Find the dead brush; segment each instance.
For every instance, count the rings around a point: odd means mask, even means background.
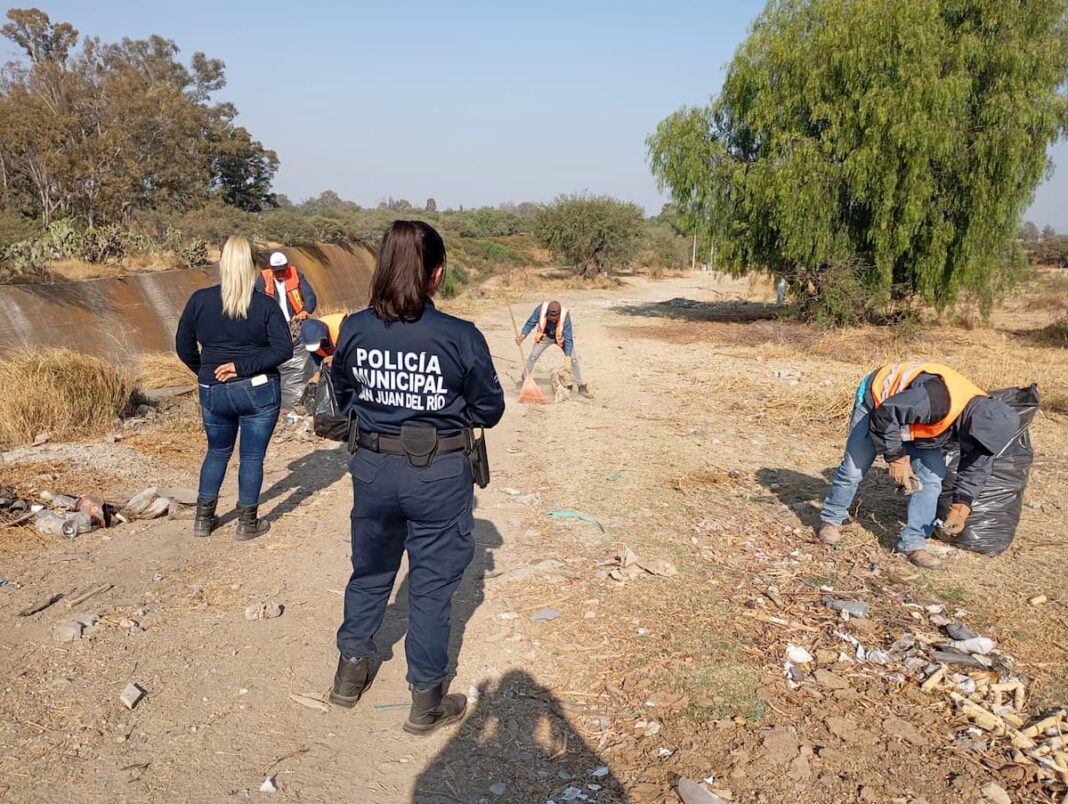
[[[196,377],[179,359],[175,354],[164,352],[152,352],[139,356],[137,366],[137,382],[139,387],[146,390],[183,386],[192,386],[196,381]]]
[[[0,398],[0,447],[8,448],[32,442],[39,434],[47,433],[54,439],[73,438],[99,433],[108,427],[129,408],[135,395],[135,381],[130,373],[101,359],[61,348],[49,348],[37,351],[26,349],[11,352],[0,361],[0,374],[6,387]]]

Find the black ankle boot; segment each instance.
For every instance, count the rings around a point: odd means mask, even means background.
[[[202,501],[198,499],[197,503],[193,528],[193,535],[196,537],[208,537],[216,526],[216,520],[215,515],[217,504],[217,499]]]
[[[578,386],[578,391],[581,396],[588,399],[593,398],[593,394],[590,392],[587,384],[582,384]]]
[[[408,719],[403,725],[403,729],[408,733],[420,735],[428,734],[440,727],[455,723],[462,719],[466,712],[467,702],[466,696],[456,693],[443,695],[443,684],[427,689],[411,687],[412,703]]]
[[[345,658],[341,655],[328,700],[333,704],[347,708],[353,708],[369,685],[369,673],[370,663],[368,657]]]
[[[237,505],[238,522],[236,533],[237,540],[249,540],[257,537],[267,532],[270,528],[270,523],[257,517],[258,506],[243,506]]]

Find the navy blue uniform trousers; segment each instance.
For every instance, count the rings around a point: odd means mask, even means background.
[[[420,688],[433,687],[447,679],[452,597],[474,553],[472,504],[473,492],[471,469],[466,454],[459,452],[438,456],[425,468],[411,468],[405,456],[384,454],[360,449],[349,460],[354,486],[354,504],[351,516],[352,559],[353,571],[345,593],[344,620],[337,634],[338,649],[346,658],[374,656],[374,635],[380,629],[404,550],[409,554],[409,624],[405,645],[409,683]]]

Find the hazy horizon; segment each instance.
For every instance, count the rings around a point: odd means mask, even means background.
[[[227,85],[215,98],[232,102],[239,111],[238,123],[278,154],[281,163],[273,188],[297,203],[328,189],[367,208],[391,197],[420,206],[433,197],[440,209],[548,201],[561,193],[591,192],[634,201],[654,215],[667,199],[657,189],[646,162],[645,139],[660,120],[682,105],[703,104],[719,90],[725,68],[764,2],[587,2],[577,6],[555,0],[529,7],[487,2],[453,4],[407,3],[402,13],[381,4],[328,2],[297,7],[277,2],[151,4],[109,0],[90,4],[67,1],[8,4],[4,8],[37,6],[55,21],[71,22],[82,35],[113,41],[156,34],[175,41],[185,62],[198,50],[226,62]],[[1068,232],[1068,212],[1060,202],[1068,188],[1068,171],[1058,171],[1039,187],[1026,219]],[[1068,144],[1058,143],[1051,151],[1054,161],[1068,164]],[[5,63],[17,55],[14,46],[3,39],[0,56]]]

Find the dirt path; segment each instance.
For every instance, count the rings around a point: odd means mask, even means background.
[[[454,615],[455,690],[472,692],[471,714],[461,729],[419,741],[399,731],[408,700],[403,653],[406,586],[400,583],[378,642],[384,664],[357,710],[320,712],[294,703],[290,694],[326,692],[336,661],[333,643],[347,574],[350,489],[343,453],[320,442],[282,437],[269,454],[262,511],[274,522],[269,536],[244,545],[232,541],[232,524],[205,541],[191,539],[188,523],[160,521],[84,536],[72,544],[40,543],[7,553],[1,575],[23,587],[0,587],[0,796],[16,801],[261,798],[264,777],[274,777],[277,799],[382,802],[673,800],[672,785],[680,774],[732,790],[737,800],[975,801],[990,772],[975,759],[941,751],[950,727],[931,705],[831,653],[826,665],[848,680],[842,689],[788,693],[780,674],[786,641],[831,638],[832,621],[780,625],[753,604],[769,586],[797,601],[818,601],[821,584],[848,591],[876,581],[898,608],[863,638],[888,641],[911,620],[900,604],[938,594],[876,543],[893,532],[892,518],[869,522],[836,554],[814,544],[807,526],[841,443],[838,424],[817,422],[803,438],[775,400],[801,370],[815,405],[848,392],[858,369],[846,360],[806,359],[791,343],[751,346],[718,342],[704,330],[708,302],[742,315],[727,300],[747,295],[747,285],[700,274],[608,290],[554,291],[574,312],[578,350],[597,398],[541,407],[519,407],[507,378],[519,376],[508,313],[491,298],[462,303],[486,334],[511,402],[503,423],[489,434],[494,483],[476,494],[476,557],[458,594]],[[677,565],[677,577],[608,580],[606,565],[621,545]],[[114,587],[68,612],[63,601],[30,618],[14,615],[39,597],[106,582]],[[136,489],[151,480],[153,462],[131,463],[122,443],[103,464]],[[79,612],[97,612],[104,620],[78,642],[56,643],[50,630]],[[248,623],[244,608],[264,600],[285,605],[281,618]],[[120,706],[118,694],[133,680],[149,692],[133,713]],[[1029,510],[1024,530],[1045,533],[1056,512]],[[991,562],[968,557],[951,572],[981,576]],[[166,441],[178,452],[199,437],[179,429]],[[547,517],[555,510],[587,512],[601,523]],[[550,351],[538,368],[542,381],[561,358]],[[540,297],[526,293],[514,306],[523,317]],[[155,462],[172,483],[181,464]],[[896,725],[899,719],[919,723],[926,737]],[[1063,468],[1053,460],[1049,484]],[[865,499],[882,499],[868,484]]]

